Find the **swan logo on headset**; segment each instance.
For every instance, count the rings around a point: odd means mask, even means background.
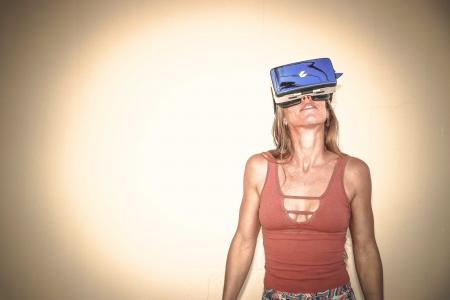
[[[332,100],[332,95],[336,89],[337,79],[344,73],[336,73],[329,58],[318,58],[287,64],[270,69],[271,85],[271,90],[275,113],[277,105],[284,108],[299,104],[303,96],[307,95],[311,95],[314,100],[319,101]]]
[[[302,70],[299,74],[299,77],[303,77],[302,78],[307,76],[308,74],[304,72],[306,71]]]

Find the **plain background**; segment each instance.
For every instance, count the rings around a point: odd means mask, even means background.
[[[333,105],[340,124],[339,143],[342,151],[365,161],[371,169],[376,236],[383,263],[386,299],[446,299],[450,272],[449,195],[449,9],[445,1],[253,1],[3,1],[0,5],[1,192],[0,215],[0,298],[5,299],[221,299],[227,251],[237,225],[245,161],[253,154],[271,149],[273,112],[269,86],[269,68],[309,58],[330,57],[337,72],[343,72]],[[254,260],[240,299],[258,299],[263,292],[264,254],[260,238]],[[348,269],[358,298],[363,300],[353,264]],[[349,240],[345,246],[352,254]]]

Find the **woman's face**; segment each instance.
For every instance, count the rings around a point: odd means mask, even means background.
[[[326,107],[326,101],[316,101],[312,100],[311,96],[304,96],[299,104],[283,109],[285,121],[287,121],[288,125],[293,127],[304,126],[318,125],[322,124],[326,121],[328,113]]]

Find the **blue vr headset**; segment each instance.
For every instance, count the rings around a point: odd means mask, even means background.
[[[344,73],[336,73],[329,58],[318,58],[289,64],[276,67],[270,70],[271,82],[271,90],[274,108],[274,113],[277,105],[283,108],[292,106],[300,103],[303,96],[310,95],[316,101],[332,100],[332,95],[336,89],[337,79]]]

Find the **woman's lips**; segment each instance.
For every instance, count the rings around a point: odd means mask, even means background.
[[[306,107],[302,109],[301,110],[301,111],[306,110],[312,109],[316,109],[316,108],[312,106],[313,107]]]

